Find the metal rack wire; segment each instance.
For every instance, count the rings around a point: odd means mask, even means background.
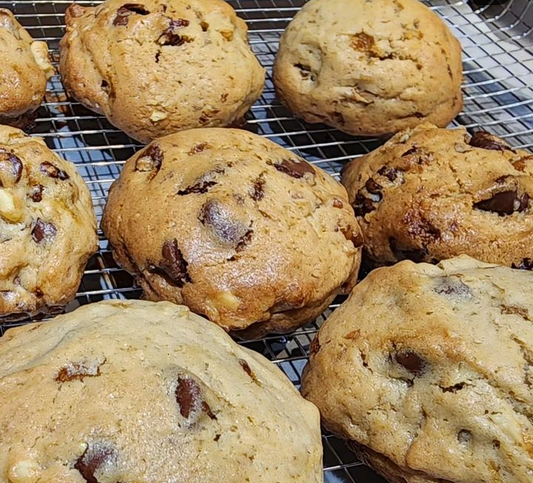
[[[530,148],[533,144],[533,87],[533,54],[532,50],[533,2],[526,0],[424,0],[427,4],[442,16],[462,43],[464,52],[464,79],[465,109],[454,122],[470,129],[481,127],[505,138],[515,147]],[[352,137],[321,125],[308,125],[293,117],[275,98],[271,75],[271,69],[281,33],[306,0],[229,0],[240,16],[248,22],[250,42],[259,59],[268,71],[264,94],[248,114],[246,128],[270,139],[293,151],[335,175],[347,161],[370,151],[380,144],[378,140]],[[59,76],[54,76],[49,83],[46,101],[39,110],[33,134],[44,138],[49,147],[68,160],[74,162],[90,188],[99,220],[110,184],[118,176],[122,164],[141,146],[109,124],[104,117],[95,114],[67,98]],[[109,298],[138,298],[141,291],[133,285],[132,278],[114,263],[106,241],[100,232],[100,250],[89,262],[77,298],[67,309]],[[269,337],[243,344],[261,353],[278,365],[297,387],[306,361],[310,342],[324,318],[343,300],[339,299],[314,323],[287,337]],[[57,65],[59,40],[63,34],[65,10],[71,2],[67,0],[51,2],[40,0],[0,2],[0,6],[11,9],[33,37],[47,41],[53,60]],[[325,434],[324,439],[324,474],[326,483],[381,483],[385,482],[356,460],[355,456],[335,437]],[[0,335],[8,328],[16,324],[0,326]],[[78,1],[85,6],[100,2]]]

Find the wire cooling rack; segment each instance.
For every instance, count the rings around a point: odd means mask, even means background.
[[[533,55],[532,51],[533,3],[529,0],[426,0],[427,4],[442,16],[462,43],[464,52],[464,81],[465,107],[454,123],[464,125],[470,130],[480,127],[499,135],[516,147],[528,148],[533,146],[533,87]],[[296,119],[280,105],[275,96],[271,76],[271,69],[281,33],[306,0],[230,0],[229,2],[248,23],[250,42],[259,59],[269,72],[264,93],[248,114],[246,128],[276,142],[337,176],[343,164],[374,149],[381,143],[376,140],[352,137],[321,125],[308,125]],[[68,160],[74,162],[90,188],[97,214],[100,219],[110,184],[119,175],[122,164],[141,146],[99,116],[66,97],[60,78],[56,75],[49,83],[45,102],[39,110],[33,134],[44,138],[49,147]],[[106,241],[100,231],[99,251],[89,262],[76,300],[67,309],[109,298],[139,298],[140,290],[133,285],[132,278],[114,263]],[[261,353],[278,365],[297,387],[306,361],[310,342],[323,320],[343,299],[338,299],[316,322],[286,337],[269,337],[243,344]],[[55,65],[59,57],[58,45],[64,30],[64,13],[71,1],[54,1],[26,1],[0,2],[0,6],[11,9],[35,39],[47,40]],[[360,463],[341,441],[325,433],[324,438],[324,474],[326,483],[384,483],[382,479]],[[0,335],[8,328],[16,324],[0,326]],[[79,1],[84,5],[93,5],[100,2]]]

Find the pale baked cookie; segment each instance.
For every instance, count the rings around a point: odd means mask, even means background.
[[[296,115],[311,123],[321,122],[353,135],[377,136],[390,134],[426,121],[445,127],[459,112],[463,104],[461,90],[462,75],[461,46],[441,19],[421,2],[413,0],[310,0],[300,11],[286,29],[281,41],[274,68],[274,81],[279,99]]]
[[[340,291],[349,291],[356,279],[360,261],[362,239],[344,188],[328,174],[270,141],[245,131],[213,128],[186,131],[159,139],[127,161],[118,180],[112,185],[103,218],[102,227],[114,250],[117,262],[134,275],[150,300],[167,300],[186,305],[228,330],[239,331],[240,337],[253,337],[269,332],[288,332],[310,321],[319,315]]]
[[[302,398],[282,372],[260,355],[236,344],[219,327],[193,314],[185,307],[164,302],[109,301],[89,305],[45,323],[9,330],[0,342],[0,481],[14,483],[46,482],[197,483],[322,483],[322,451],[318,410]]]
[[[246,24],[224,0],[146,0],[139,3],[128,3],[123,0],[109,0],[94,8],[71,4],[66,13],[67,32],[61,43],[61,57],[60,68],[65,86],[70,94],[88,108],[106,115],[110,122],[137,140],[147,142],[155,138],[181,130],[198,127],[238,125],[246,112],[260,95],[264,84],[264,71],[248,45]]]
[[[397,135],[380,148],[365,156],[351,162],[343,172],[342,181],[347,189],[365,239],[365,251],[371,259],[380,264],[389,264],[404,259],[433,262],[463,254],[467,254],[482,261],[530,269],[533,265],[533,215],[531,198],[533,194],[533,155],[526,151],[513,149],[500,138],[481,131],[471,137],[464,129],[448,130],[426,124]]]
[[[97,250],[96,219],[88,189],[74,165],[60,158],[49,150],[42,139],[28,137],[20,130],[0,125],[0,322],[53,311],[69,302],[76,294],[87,259]]]
[[[393,483],[471,483],[476,482],[531,483],[533,474],[533,273],[485,264],[465,256],[442,262],[436,266],[405,261],[390,268],[377,269],[355,287],[350,298],[326,321],[312,345],[310,361],[303,376],[303,395],[319,407],[324,425],[350,442],[358,454]]]
[[[0,79],[0,124],[8,124],[16,127],[25,128],[33,119],[32,113],[40,106],[45,94],[47,81],[53,74],[54,70],[48,59],[48,49],[45,42],[34,41],[25,29],[19,24],[10,10],[0,8]]]

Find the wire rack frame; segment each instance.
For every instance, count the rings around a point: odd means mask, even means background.
[[[441,16],[460,40],[463,46],[465,107],[452,125],[463,125],[471,131],[481,128],[499,135],[516,147],[529,148],[533,146],[533,57],[532,50],[533,2],[526,0],[425,0],[426,4]],[[375,139],[352,137],[322,125],[309,125],[293,117],[276,99],[271,76],[272,66],[281,33],[306,0],[228,0],[248,25],[250,44],[268,73],[263,95],[247,115],[246,128],[272,140],[337,176],[344,163],[377,148],[382,142]],[[122,164],[141,146],[99,116],[67,98],[60,79],[57,74],[50,80],[45,101],[39,111],[32,134],[43,138],[51,149],[75,164],[90,188],[99,221],[109,187],[120,172]],[[138,298],[141,292],[134,284],[131,276],[118,267],[113,260],[106,240],[99,231],[99,251],[89,261],[78,295],[66,310],[108,298]],[[279,366],[297,387],[307,359],[310,342],[323,321],[344,299],[340,296],[322,316],[313,323],[288,336],[272,336],[242,344],[266,356]],[[47,41],[53,61],[57,65],[59,54],[58,45],[64,31],[64,13],[71,0],[0,2],[0,7],[10,8],[34,38]],[[361,464],[339,439],[329,434],[323,434],[325,483],[384,483],[383,479]],[[18,324],[7,324],[0,328],[0,336],[8,328]],[[101,2],[78,1],[81,5],[94,5]]]

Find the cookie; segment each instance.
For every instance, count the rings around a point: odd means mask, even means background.
[[[344,188],[328,174],[267,139],[242,130],[213,128],[186,131],[159,139],[127,161],[118,180],[111,187],[101,226],[112,245],[116,261],[134,275],[149,300],[166,300],[185,305],[228,330],[235,331],[242,337],[255,337],[270,332],[288,332],[312,320],[322,312],[339,292],[349,290],[355,281],[360,262],[362,239]]]
[[[33,121],[33,113],[40,105],[45,95],[47,80],[53,75],[54,70],[48,59],[48,49],[45,42],[34,41],[28,33],[18,22],[10,10],[0,7],[0,42],[2,46],[0,53],[0,124],[8,124],[22,129]]]
[[[240,123],[244,115],[261,94],[266,74],[248,45],[246,24],[224,0],[148,0],[136,3],[127,3],[122,0],[108,0],[96,7],[84,7],[73,3],[66,12],[67,31],[60,45],[61,54],[60,69],[65,87],[71,95],[89,109],[105,115],[111,123],[139,141],[148,142],[155,138],[189,128],[232,125]]]
[[[281,371],[262,356],[235,343],[219,327],[189,312],[187,308],[165,302],[115,301],[92,304],[43,324],[33,324],[10,330],[0,340],[0,481],[16,483],[43,482],[93,482],[149,483],[153,482],[206,483],[216,481],[231,483],[322,483],[322,451],[318,410],[303,398]]]
[[[388,135],[419,124],[425,121],[444,127],[460,112],[463,104],[461,89],[462,76],[461,45],[441,19],[421,2],[414,0],[310,0],[298,13],[283,34],[274,67],[274,81],[278,97],[294,114],[311,123],[323,123],[350,134],[360,136],[377,136]]]
[[[20,130],[0,125],[0,322],[17,319],[57,310],[74,298],[79,285],[87,259],[97,250],[96,220],[89,191],[73,164],[65,161],[49,150],[42,139],[28,137]]]
[[[408,261],[375,270],[355,288],[350,297],[325,323],[312,345],[310,360],[303,377],[303,395],[318,406],[324,425],[333,432],[350,441],[353,449],[393,483],[466,483],[479,482],[530,483],[533,471],[533,273],[484,263],[463,256],[442,262],[436,266]]]
[[[502,139],[480,130],[471,137],[464,129],[448,130],[426,124],[397,135],[377,150],[350,163],[342,173],[342,182],[346,186],[365,239],[365,252],[376,264],[389,264],[404,259],[433,262],[465,254],[486,262],[524,268],[533,267],[533,215],[531,198],[533,194],[533,156],[528,152],[512,148]]]

